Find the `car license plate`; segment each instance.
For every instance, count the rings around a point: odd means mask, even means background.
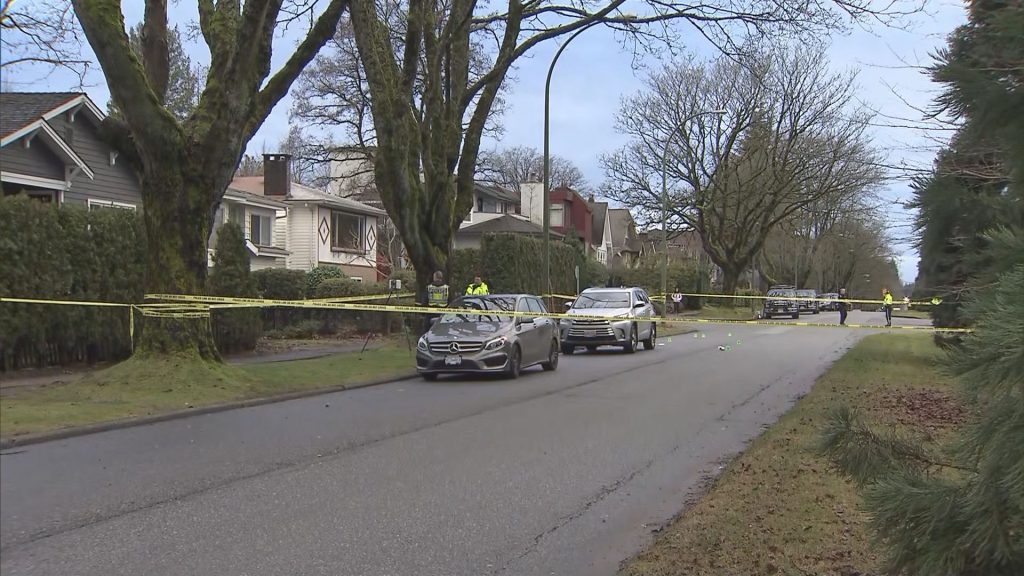
[[[461,355],[448,355],[445,359],[445,365],[450,366],[454,366],[461,365],[462,361]]]
[[[596,337],[597,335],[597,331],[595,330],[589,330],[585,331],[585,336],[588,337]]]

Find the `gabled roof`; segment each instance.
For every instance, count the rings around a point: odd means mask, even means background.
[[[487,185],[476,182],[475,187],[477,193],[488,197],[503,201],[516,203],[520,203],[520,196],[513,191],[508,190],[496,185]]]
[[[635,238],[631,238],[629,234],[630,225],[634,223],[631,213],[628,209],[609,208],[607,212],[611,230],[613,247],[617,249],[624,249],[634,251],[638,251],[639,247]]]
[[[592,225],[595,235],[599,235],[603,239],[604,228],[609,207],[608,202],[590,202],[593,214],[593,220]]]
[[[15,92],[1,92],[0,97],[0,136],[6,138],[10,134],[40,119],[49,112],[74,99],[78,98],[82,94],[69,92],[37,93]]]
[[[78,106],[90,112],[97,122],[102,121],[106,116],[84,93],[64,92],[0,92],[0,135],[4,146],[27,133],[39,128],[42,123]]]
[[[306,202],[322,205],[354,213],[376,216],[386,215],[385,211],[352,199],[338,196],[293,182],[291,186],[291,191],[284,201],[289,203]],[[264,177],[260,176],[234,177],[228,189],[258,195],[276,200],[280,197],[264,195]]]
[[[0,146],[6,146],[23,138],[39,135],[66,164],[76,166],[90,178],[96,177],[92,170],[65,139],[55,131],[48,121],[65,112],[83,110],[93,116],[93,120],[98,124],[107,116],[95,106],[86,94],[66,92],[55,93],[41,92],[0,92]]]
[[[514,215],[507,214],[465,227],[459,230],[456,234],[511,233],[533,235],[542,235],[544,231],[542,227],[524,218],[518,217]],[[561,238],[564,236],[552,230],[549,233],[554,237]]]

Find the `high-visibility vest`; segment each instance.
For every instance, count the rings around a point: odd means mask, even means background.
[[[439,286],[428,285],[427,289],[428,299],[428,306],[433,307],[445,307],[448,303],[448,296],[449,288],[447,284]]]
[[[468,286],[465,294],[470,295],[489,295],[489,288],[485,282],[481,282],[481,284],[475,287],[472,285]]]
[[[884,296],[883,303],[886,305],[892,305],[893,303],[893,298],[891,294],[892,293],[888,293]]]

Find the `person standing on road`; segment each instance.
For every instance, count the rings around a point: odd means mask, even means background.
[[[481,276],[478,274],[474,276],[474,282],[468,286],[466,291],[466,295],[489,295],[489,288],[487,284],[483,282]]]
[[[885,314],[887,327],[891,327],[892,322],[893,297],[888,288],[883,288],[882,292],[883,294],[883,307]]]
[[[682,308],[683,296],[677,287],[675,291],[672,295],[673,306],[675,314],[679,314]]]
[[[442,271],[435,271],[433,276],[432,283],[427,286],[427,301],[426,303],[428,308],[446,308],[449,304],[449,287],[444,281],[444,276]],[[424,325],[423,332],[424,334],[430,330],[433,320],[440,317],[440,314],[428,313],[424,315]]]
[[[845,288],[841,288],[838,295],[838,306],[840,314],[840,325],[845,326],[846,321],[849,308],[849,304],[847,294]]]

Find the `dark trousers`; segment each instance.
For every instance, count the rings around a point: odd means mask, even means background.
[[[892,319],[892,305],[884,305],[883,307],[884,309],[886,320],[887,325],[891,325]]]
[[[848,310],[846,304],[841,304],[839,309],[840,315],[840,324],[845,324],[847,318]]]

